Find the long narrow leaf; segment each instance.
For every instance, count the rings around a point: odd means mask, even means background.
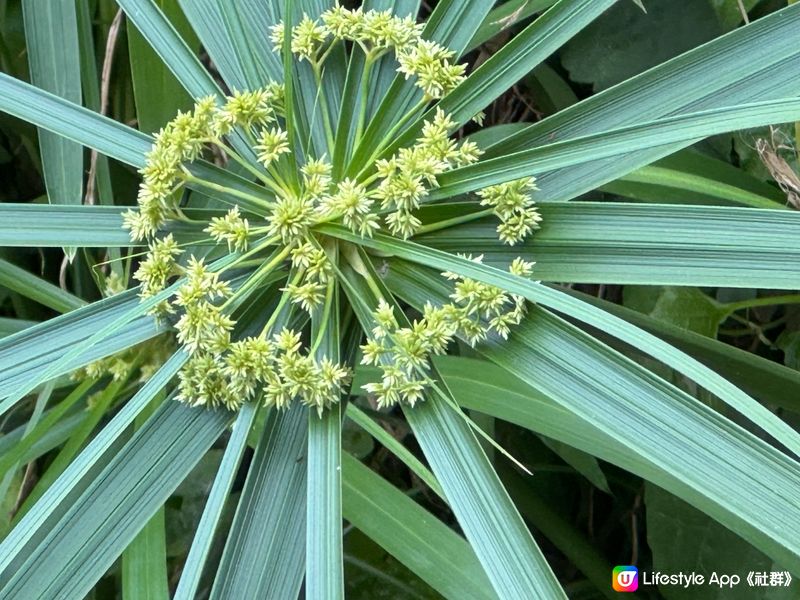
[[[558,598],[565,596],[551,569],[511,501],[464,416],[451,406],[443,392],[435,391],[414,407],[404,407],[404,413],[466,536],[470,542],[498,596],[510,599],[533,595],[537,597]],[[370,295],[369,288],[364,280],[349,268],[345,273],[348,282],[347,293],[363,328],[368,330],[372,322],[363,320],[370,310],[366,300]],[[368,274],[376,284],[378,279],[373,272]]]
[[[360,243],[420,264],[472,278],[522,296],[531,301],[569,315],[631,345],[691,378],[776,438],[794,453],[800,456],[800,439],[793,429],[746,394],[696,360],[650,334],[616,317],[563,293],[486,265],[383,235],[376,235],[374,239],[368,240],[360,239]],[[343,239],[352,239],[352,233],[342,227],[330,225],[323,230]]]
[[[607,446],[607,437],[629,448],[628,468],[664,484],[733,529],[784,565],[794,565],[800,555],[800,543],[797,528],[777,529],[772,525],[775,519],[800,512],[792,491],[800,474],[800,465],[764,442],[693,398],[571,325],[538,307],[532,307],[530,315],[505,343],[490,342],[477,349],[508,372],[497,382],[516,376],[601,432],[596,449],[589,449],[585,442],[576,445],[592,453]],[[433,298],[447,299],[447,288],[434,273],[422,278],[417,271],[412,279],[395,268],[390,282],[395,292],[418,305]],[[555,437],[575,445],[575,437],[556,433]],[[492,395],[500,405],[508,402],[501,393]],[[560,418],[563,427],[569,427],[569,417]],[[800,518],[788,517],[795,523],[800,523]],[[511,405],[511,411],[520,409]]]
[[[211,594],[211,599],[244,598],[294,598],[298,594],[304,573],[305,537],[305,516],[307,409],[299,404],[285,411],[272,411],[259,441],[232,525]]]
[[[226,502],[230,495],[232,487],[244,453],[247,447],[247,441],[257,413],[257,404],[249,403],[243,406],[236,420],[222,460],[220,464],[212,487],[183,569],[181,578],[175,593],[174,600],[191,600],[195,598],[205,564],[210,553],[215,533],[220,524]]]
[[[34,85],[77,104],[81,104],[80,51],[79,47],[76,5],[75,0],[52,0],[45,2],[34,0],[23,0],[23,10],[31,80]],[[82,203],[83,167],[83,155],[78,145],[48,131],[40,131],[40,145],[43,172],[49,200],[52,204],[78,204]]]
[[[756,102],[684,114],[558,142],[484,161],[443,174],[439,179],[441,186],[431,193],[430,199],[445,198],[518,178],[531,176],[595,161],[682,142],[689,143],[708,136],[749,128],[800,120],[800,99],[788,98]]]
[[[39,501],[20,521],[0,545],[0,574],[14,573],[13,566],[20,564],[30,549],[40,544],[45,539],[49,527],[63,517],[70,509],[72,503],[98,472],[98,465],[102,465],[113,454],[112,450],[118,445],[136,417],[176,374],[187,358],[187,354],[179,353],[173,356],[140,390],[64,472]],[[0,577],[0,581],[5,581],[5,577]]]
[[[190,408],[173,401],[165,404],[93,480],[59,520],[48,524],[45,535],[38,543],[9,558],[9,569],[0,573],[0,595],[17,598],[66,597],[83,597],[110,566],[222,432],[230,420],[228,412]]]
[[[58,287],[5,260],[0,259],[0,287],[6,288],[23,296],[59,312],[64,313],[84,306],[85,302],[72,294]]]
[[[597,202],[541,203],[542,228],[523,244],[510,247],[497,240],[497,219],[490,218],[418,237],[420,243],[446,252],[483,254],[487,263],[504,269],[519,255],[536,261],[536,278],[545,281],[620,284],[713,286],[794,289],[800,280],[800,249],[792,242],[800,237],[800,215],[796,212],[737,208],[666,205],[644,205]],[[464,205],[455,205],[454,210],[464,212]]]
[[[490,599],[497,598],[475,554],[466,541],[416,503],[348,454],[343,454],[343,505],[345,517],[356,527],[371,538],[446,598],[463,598]]]
[[[487,158],[493,158],[552,142],[682,113],[725,107],[748,102],[794,96],[798,91],[793,82],[800,76],[800,47],[790,41],[800,22],[800,4],[776,12],[645,72],[537,123],[527,129],[497,143],[488,151]],[[597,160],[582,166],[550,172],[538,179],[543,197],[553,200],[567,200],[689,145],[691,140],[627,154],[622,158]]]

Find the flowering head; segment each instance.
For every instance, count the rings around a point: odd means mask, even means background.
[[[287,88],[273,81],[256,90],[236,90],[226,99],[200,98],[191,112],[180,113],[156,135],[145,164],[136,207],[123,215],[132,240],[149,245],[134,275],[143,300],[161,298],[152,313],[172,324],[177,341],[190,356],[181,372],[178,399],[191,405],[236,409],[251,400],[282,409],[297,401],[321,413],[345,395],[352,369],[327,354],[324,338],[338,331],[330,321],[354,315],[343,299],[342,273],[359,242],[382,234],[407,239],[436,224],[424,223],[421,211],[444,173],[475,163],[482,154],[476,143],[453,136],[460,124],[442,108],[426,109],[461,84],[465,71],[452,50],[422,37],[422,26],[409,17],[398,17],[389,12],[335,7],[319,15],[306,15],[289,29],[282,22],[272,27],[271,38],[277,53],[290,50],[295,69],[304,69],[315,77],[319,90],[314,109],[326,127],[326,145],[321,149],[300,131],[308,118],[296,102],[287,107]],[[449,302],[427,305],[418,319],[407,324],[393,300],[375,293],[373,323],[363,323],[367,341],[361,346],[362,362],[381,367],[381,380],[365,387],[381,406],[421,401],[434,380],[430,357],[445,353],[457,336],[474,345],[491,335],[505,338],[525,314],[524,299],[458,274],[443,274],[453,282]],[[400,122],[418,121],[416,139],[409,147],[395,147],[392,135],[381,141],[371,156],[360,156],[357,150],[364,141],[365,102],[342,134],[354,136],[347,144],[336,143],[330,100],[324,96],[324,66],[335,50],[364,53],[362,80],[368,84],[374,63],[392,64],[401,80],[413,81],[422,100]],[[509,245],[523,241],[539,224],[531,194],[536,190],[531,177],[486,188],[478,193],[476,216],[492,213],[499,219],[498,237]],[[236,165],[239,175],[214,178],[203,160],[215,157]],[[517,259],[509,269],[514,275],[529,278],[533,264]],[[344,238],[329,234],[331,226],[349,234]]]

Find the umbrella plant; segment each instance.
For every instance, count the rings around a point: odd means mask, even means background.
[[[744,357],[745,353],[585,296],[562,285],[572,282],[797,289],[800,217],[769,198],[735,189],[705,188],[719,205],[644,204],[592,200],[586,194],[709,136],[800,119],[800,5],[782,9],[535,123],[483,127],[483,109],[614,4],[615,0],[514,1],[439,0],[426,20],[419,20],[417,0],[364,0],[363,7],[338,6],[333,0],[195,0],[179,2],[210,61],[203,61],[153,0],[117,0],[128,21],[193,99],[154,130],[137,130],[83,106],[70,69],[58,63],[92,36],[88,2],[23,2],[31,58],[32,85],[0,73],[0,110],[38,126],[49,204],[0,204],[0,245],[63,248],[69,257],[95,257],[92,274],[100,299],[89,302],[28,275],[15,284],[64,314],[0,340],[0,412],[32,405],[29,420],[12,443],[0,446],[0,474],[10,473],[51,448],[62,447],[16,513],[0,545],[0,598],[83,598],[121,555],[124,588],[130,595],[166,593],[163,505],[217,440],[225,442],[174,596],[191,599],[208,586],[212,598],[335,598],[343,596],[343,519],[365,533],[444,597],[557,598],[565,595],[544,555],[508,494],[496,468],[525,468],[476,423],[475,414],[498,417],[612,463],[670,491],[742,537],[786,570],[800,566],[800,503],[797,502],[800,440],[792,427],[776,415],[775,406],[797,410],[797,375]],[[347,418],[386,445],[452,510],[463,537],[342,449],[342,427]],[[355,401],[406,420],[424,456],[425,464],[384,431]],[[645,354],[694,382],[718,400],[713,408],[630,357]],[[132,167],[141,178],[135,203],[112,197],[108,157]],[[81,145],[92,154],[92,177],[97,179],[98,204],[77,202],[84,179]],[[516,33],[479,66],[472,50],[501,31]],[[781,393],[764,392],[750,380],[768,374],[784,382]],[[96,82],[83,104],[98,109]],[[212,560],[214,540],[224,539],[220,560]],[[87,407],[85,419],[73,419],[76,404]],[[66,49],[51,48],[44,42],[55,35]],[[524,29],[512,25],[539,14]]]

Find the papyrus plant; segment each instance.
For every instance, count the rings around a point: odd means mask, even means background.
[[[222,80],[220,86],[151,0],[119,0],[118,4],[196,102],[152,137],[7,75],[0,75],[0,110],[136,168],[142,181],[136,207],[106,196],[106,206],[1,205],[0,244],[110,249],[96,270],[104,298],[0,341],[0,410],[5,414],[32,398],[43,407],[56,385],[67,394],[0,456],[3,474],[32,459],[71,405],[84,404],[94,419],[69,440],[27,499],[0,546],[0,598],[82,598],[121,555],[124,588],[166,594],[165,560],[152,560],[150,540],[164,538],[160,507],[211,446],[233,425],[175,596],[195,598],[204,572],[213,574],[212,598],[295,598],[303,585],[307,598],[342,598],[342,517],[363,531],[447,598],[558,598],[565,594],[490,463],[462,406],[508,420],[617,464],[671,491],[727,526],[787,569],[800,561],[798,435],[769,409],[785,398],[749,396],[736,352],[586,299],[552,284],[582,282],[796,288],[800,277],[797,244],[800,220],[769,200],[748,198],[761,208],[566,202],[710,135],[800,118],[800,49],[796,42],[800,6],[786,8],[530,126],[462,133],[495,99],[612,4],[614,0],[507,3],[495,9],[487,0],[440,0],[426,22],[417,22],[415,1],[372,1],[351,12],[327,1],[187,0],[180,3]],[[454,532],[341,450],[341,421],[348,416],[383,440],[450,506],[465,536]],[[780,450],[609,346],[616,339],[685,375],[782,445]],[[347,400],[365,394],[384,410],[399,405],[430,465],[430,472]],[[553,4],[474,70],[469,52],[490,36]],[[31,20],[33,30],[52,22],[85,22],[87,7],[61,1],[27,5],[41,17],[73,12],[73,20]],[[256,448],[240,497],[230,494],[248,442]],[[219,565],[209,561],[215,532],[227,539]],[[65,170],[66,154],[50,153],[46,167]],[[234,502],[234,523],[223,532],[223,508]],[[45,287],[70,308],[83,302]],[[794,375],[770,370],[798,390]],[[59,179],[49,179],[47,192],[56,199]],[[472,359],[457,356],[473,345]]]

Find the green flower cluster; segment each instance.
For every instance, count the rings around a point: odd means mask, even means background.
[[[507,244],[512,245],[522,241],[534,231],[539,228],[541,217],[534,205],[531,194],[536,188],[533,177],[528,177],[485,188],[477,193],[482,198],[481,205],[490,206],[493,210],[494,214],[500,218],[501,222],[497,229],[499,238]]]
[[[306,15],[291,31],[290,49],[301,61],[306,60],[315,64],[323,62],[329,50],[339,41],[347,41],[359,44],[371,62],[390,51],[394,52],[399,65],[398,71],[408,79],[412,78],[428,99],[440,99],[464,80],[465,65],[452,63],[455,53],[437,43],[420,38],[424,27],[410,17],[400,18],[388,11],[364,10],[360,8],[352,10],[337,6],[321,14],[320,20],[312,19]],[[273,27],[271,39],[277,52],[282,51],[285,37],[285,24],[279,23]]]
[[[156,134],[154,143],[146,158],[146,165],[140,172],[143,178],[137,198],[138,210],[129,210],[124,215],[124,224],[131,232],[132,240],[139,241],[153,237],[168,220],[181,217],[177,201],[181,189],[187,182],[196,180],[185,165],[200,158],[209,143],[215,145],[229,153],[234,152],[224,144],[223,137],[229,134],[238,126],[248,131],[262,127],[274,121],[283,110],[283,87],[273,83],[266,87],[252,92],[236,92],[219,108],[215,97],[209,97],[198,100],[192,112],[180,112],[177,117]]]
[[[520,323],[525,314],[525,299],[492,286],[448,272],[442,275],[455,282],[455,290],[450,296],[452,302],[438,307],[426,303],[422,316],[408,327],[399,327],[392,306],[382,299],[373,315],[375,326],[368,341],[362,347],[362,364],[379,366],[382,373],[381,380],[362,386],[367,392],[374,395],[380,408],[402,402],[412,405],[423,398],[425,392],[433,383],[430,360],[432,356],[444,354],[449,344],[457,336],[474,346],[494,333],[506,340],[511,327]],[[517,257],[508,268],[512,274],[523,277],[530,277],[534,264]],[[466,257],[481,263],[482,256],[476,258]]]
[[[412,148],[402,148],[391,158],[378,161],[376,176],[379,182],[374,192],[374,197],[380,201],[382,210],[393,210],[386,219],[386,223],[391,233],[407,238],[413,235],[422,223],[412,213],[429,193],[429,189],[437,185],[437,176],[453,168],[473,163],[479,159],[481,152],[474,142],[464,141],[459,144],[449,137],[449,132],[455,128],[455,123],[441,109],[437,109],[434,119],[425,123],[421,136]]]
[[[459,125],[438,107],[425,122],[413,146],[389,153],[386,139],[372,162],[355,175],[335,176],[329,157],[304,153],[287,117],[284,87],[274,82],[254,91],[236,91],[219,104],[215,98],[201,98],[192,111],[182,112],[158,133],[146,160],[136,208],[124,213],[124,223],[134,241],[147,241],[149,250],[132,277],[139,282],[142,301],[164,295],[150,313],[173,322],[178,341],[191,356],[180,374],[180,399],[190,404],[234,408],[259,396],[268,406],[285,407],[293,398],[320,411],[339,399],[350,374],[346,368],[302,350],[301,334],[288,328],[276,334],[271,318],[259,334],[242,340],[234,317],[244,298],[284,265],[289,268],[280,300],[310,313],[331,305],[336,282],[337,243],[317,233],[318,225],[337,221],[364,239],[382,229],[405,239],[418,232],[422,224],[415,213],[437,185],[440,174],[478,161],[482,152],[473,142],[450,137]],[[370,389],[385,404],[418,401],[429,384],[429,356],[443,352],[457,334],[474,345],[492,331],[505,338],[524,313],[524,300],[475,281],[453,276],[455,289],[449,305],[427,307],[422,319],[409,328],[398,328],[390,307],[382,303],[375,316],[380,321],[364,349],[365,359],[384,365],[384,383]],[[409,18],[394,17],[392,13],[335,7],[314,20],[306,16],[291,30],[290,49],[299,61],[309,61],[320,83],[322,64],[338,43],[367,54],[363,80],[369,82],[369,64],[393,51],[401,73],[425,91],[422,102],[410,115],[446,94],[463,79],[464,66],[452,64],[452,51],[421,38],[422,27]],[[481,203],[500,219],[499,238],[513,245],[537,229],[540,218],[531,199],[532,178],[483,189]],[[247,201],[200,223],[185,213],[177,201],[184,186],[226,194],[227,202]],[[237,189],[200,177],[195,161],[213,156],[232,161],[263,186],[263,194],[249,186]],[[182,248],[168,228],[175,220],[206,234],[202,258]],[[277,50],[284,46],[285,27],[280,23],[271,33]],[[515,260],[511,270],[527,277],[530,264]],[[357,123],[356,145],[363,131],[363,109]],[[328,152],[336,149],[328,135]],[[163,293],[176,281],[172,295]],[[225,260],[211,260],[227,253]]]
[[[224,407],[235,411],[245,402],[255,399],[260,395],[264,405],[285,409],[295,398],[307,406],[316,408],[319,414],[339,400],[350,378],[349,370],[325,358],[318,361],[301,352],[302,343],[300,334],[286,328],[269,339],[265,336],[248,337],[230,344],[224,354],[203,351],[194,353],[180,373],[178,399],[193,406]]]

